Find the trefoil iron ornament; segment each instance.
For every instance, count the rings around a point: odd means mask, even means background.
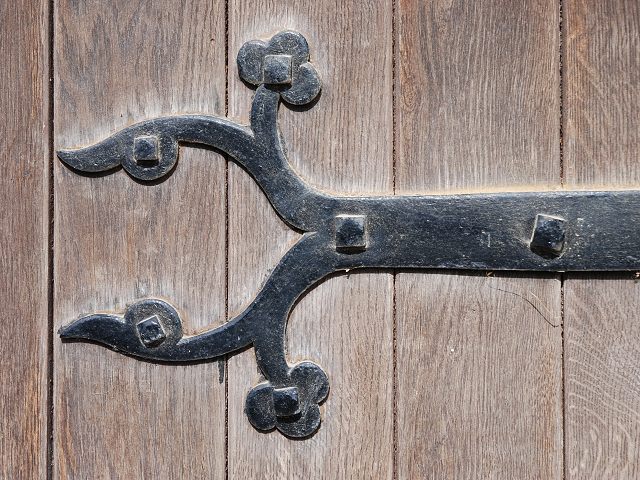
[[[179,314],[172,305],[160,299],[143,299],[129,305],[124,314],[96,314],[83,316],[59,330],[62,339],[83,339],[98,342],[125,354],[162,362],[184,362],[214,359],[252,345],[264,381],[249,391],[244,409],[253,427],[265,431],[277,429],[289,437],[308,437],[318,429],[321,419],[319,406],[329,394],[329,381],[323,369],[309,361],[289,365],[285,351],[285,330],[290,311],[298,298],[330,274],[365,268],[542,271],[552,272],[579,271],[640,270],[640,191],[560,191],[450,195],[357,197],[336,196],[317,190],[296,175],[288,163],[276,120],[281,101],[293,105],[308,105],[318,96],[321,86],[319,75],[309,60],[309,47],[303,35],[293,31],[282,31],[266,42],[252,41],[242,45],[237,58],[239,74],[243,81],[257,87],[252,103],[250,125],[240,125],[225,118],[207,115],[180,115],[152,119],[130,126],[97,144],[82,149],[58,151],[59,159],[80,172],[105,172],[121,165],[132,177],[144,181],[159,180],[175,166],[180,142],[217,148],[245,169],[260,186],[277,213],[291,228],[304,232],[300,240],[286,253],[249,306],[241,314],[218,327],[193,336],[184,336]]]

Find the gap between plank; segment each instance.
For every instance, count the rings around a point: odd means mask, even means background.
[[[560,184],[564,187],[565,179],[564,150],[564,123],[565,119],[564,110],[564,67],[565,45],[565,28],[563,16],[564,14],[564,0],[559,0],[559,69],[559,154]]]
[[[566,45],[565,44],[565,35],[566,23],[564,20],[565,9],[564,8],[564,0],[559,0],[559,100],[559,151],[560,183],[562,187],[565,182],[564,147],[564,124],[565,120],[564,103],[565,96],[564,85],[565,68],[564,63]],[[565,284],[566,276],[564,273],[560,275],[560,313],[561,317],[560,321],[561,325],[561,387],[562,439],[562,476],[565,480],[567,476],[567,449],[566,440],[567,436],[566,403],[566,393],[565,389],[566,377],[565,367],[566,357],[565,332]]]
[[[225,221],[225,315],[224,321],[228,321],[229,313],[229,158],[225,156],[225,178],[224,182],[225,194],[225,205],[224,209]],[[224,364],[225,414],[225,443],[224,447],[225,451],[225,480],[229,480],[229,386],[228,382],[229,374],[229,358],[226,354],[223,360]],[[225,53],[225,78],[224,111],[225,117],[228,117],[229,105],[229,0],[226,0],[224,13],[225,17],[224,49]]]
[[[53,353],[54,331],[54,224],[54,158],[55,154],[54,145],[54,40],[55,0],[50,0],[48,4],[47,19],[49,31],[48,54],[48,139],[46,170],[47,168],[48,220],[47,243],[47,326],[48,330],[47,341],[47,392],[46,411],[47,416],[46,435],[46,479],[53,480],[53,464],[54,420],[53,416],[54,402],[53,394],[54,390],[54,357]]]
[[[393,404],[392,433],[393,448],[392,455],[392,478],[395,480],[398,478],[398,425],[397,400],[398,383],[397,360],[397,310],[396,303],[397,299],[396,290],[396,284],[397,272],[394,268],[392,275],[392,340],[393,344],[392,351],[392,400]],[[397,91],[396,85],[397,79],[397,67],[396,63],[397,45],[397,40],[396,35],[397,31],[397,0],[392,0],[391,5],[392,12],[391,17],[392,55],[392,163],[392,191],[394,196],[396,193],[396,175],[397,159],[396,148],[397,124],[396,107],[397,103],[396,99]]]

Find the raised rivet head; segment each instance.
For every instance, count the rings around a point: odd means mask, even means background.
[[[281,417],[292,416],[298,414],[300,410],[298,389],[295,387],[286,387],[284,388],[273,388],[273,399],[274,409],[276,416]]]
[[[278,85],[287,85],[292,83],[292,57],[289,55],[279,55],[265,55],[264,59],[263,76],[263,80],[265,84]]]
[[[140,339],[145,346],[150,347],[155,347],[162,343],[166,338],[166,334],[161,324],[157,315],[154,315],[137,323],[136,325]]]
[[[350,253],[359,252],[365,250],[367,246],[366,237],[366,217],[362,215],[339,215],[335,217],[335,236],[336,250],[341,252]]]
[[[564,252],[565,244],[566,222],[563,218],[541,214],[536,215],[535,223],[530,244],[530,249],[535,253],[545,258],[550,258],[559,257]]]
[[[139,136],[134,139],[134,158],[137,163],[143,165],[151,165],[159,161],[159,142],[157,136]]]

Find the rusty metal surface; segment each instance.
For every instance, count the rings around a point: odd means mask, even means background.
[[[242,46],[237,59],[241,79],[257,88],[252,105],[250,126],[240,125],[218,116],[187,115],[156,118],[133,125],[88,148],[58,151],[59,158],[78,172],[116,171],[120,165],[130,176],[143,181],[159,180],[177,164],[179,143],[200,144],[220,150],[245,169],[258,183],[281,219],[304,236],[285,254],[246,311],[219,327],[194,336],[184,336],[179,314],[174,307],[158,299],[143,299],[129,305],[124,315],[96,314],[83,316],[59,330],[61,338],[92,340],[129,355],[160,361],[182,362],[212,359],[253,345],[258,365],[266,380],[249,391],[244,411],[257,430],[277,429],[290,437],[305,437],[314,433],[320,425],[320,404],[330,392],[327,376],[317,364],[307,361],[290,366],[285,355],[285,333],[288,316],[297,299],[328,275],[363,268],[411,268],[485,270],[582,271],[640,270],[640,191],[578,192],[564,191],[450,195],[361,197],[333,196],[308,186],[289,166],[277,125],[277,114],[281,101],[294,105],[307,105],[320,93],[320,78],[310,61],[307,41],[295,31],[280,32],[267,42],[253,41]]]

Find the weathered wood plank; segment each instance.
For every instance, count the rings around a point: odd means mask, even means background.
[[[49,125],[49,1],[1,2],[0,8],[0,109],[2,113],[0,141],[0,158],[2,169],[2,185],[0,189],[0,204],[3,210],[0,223],[0,303],[4,309],[0,335],[0,478],[44,478],[46,474],[47,448],[48,322],[48,173],[50,132]]]
[[[143,297],[156,296],[172,302],[187,318],[187,331],[223,322],[225,309],[225,159],[210,151],[182,148],[177,168],[164,183],[145,185],[135,182],[122,171],[107,176],[80,176],[55,161],[55,328],[83,313],[104,310],[123,310],[126,304]],[[184,2],[63,1],[57,3],[55,19],[55,142],[57,148],[90,144],[131,123],[160,114],[186,112],[224,113],[225,91],[225,2],[196,0]],[[80,343],[62,343],[55,338],[55,431],[54,474],[56,478],[96,479],[101,478],[222,478],[225,468],[225,391],[216,362],[179,366],[153,364],[126,357],[99,346]]]
[[[575,275],[565,280],[565,341],[566,457],[568,479],[637,479],[640,475],[640,462],[638,458],[640,449],[640,369],[638,362],[640,355],[640,324],[637,319],[640,302],[640,284],[629,277],[606,275],[599,278],[587,278]]]
[[[232,358],[229,363],[229,478],[392,478],[392,275],[379,273],[344,276],[331,279],[317,287],[296,306],[288,325],[288,351],[291,360],[309,359],[321,365],[329,375],[331,391],[323,407],[323,422],[317,435],[304,441],[289,440],[278,433],[262,434],[252,429],[243,412],[245,395],[259,379],[252,350]],[[323,92],[317,104],[310,111],[282,111],[282,130],[294,168],[312,184],[335,191],[392,193],[392,83],[391,2],[283,1],[274,9],[271,2],[261,0],[231,1],[229,5],[230,63],[229,80],[230,115],[247,121],[251,93],[238,79],[233,57],[244,41],[268,36],[285,27],[303,32],[310,44],[312,58],[323,80]],[[230,167],[229,302],[231,312],[236,312],[254,295],[269,270],[299,235],[289,232],[273,212],[255,184],[239,168]]]
[[[545,277],[404,273],[397,276],[397,450],[398,478],[562,478],[562,445],[560,283],[558,278]],[[559,181],[559,45],[557,5],[552,1],[512,2],[493,0],[482,2],[445,1],[423,2],[406,0],[398,4],[397,100],[396,105],[397,192],[449,191],[554,184]]]
[[[607,0],[599,2],[589,2],[582,0],[567,0],[564,17],[566,43],[564,61],[564,152],[565,182],[568,186],[637,187],[640,182],[640,169],[638,165],[638,147],[640,143],[638,108],[640,101],[640,5],[635,0]]]
[[[634,479],[640,476],[640,330],[638,322],[639,286],[633,275],[604,275],[600,277],[570,276],[565,283],[565,393],[566,415],[566,479]],[[566,48],[564,62],[565,108],[564,147],[565,180],[568,186],[637,186],[640,179],[638,156],[640,149],[640,118],[637,113],[640,102],[640,5],[634,0],[592,2],[568,0],[565,7]]]

